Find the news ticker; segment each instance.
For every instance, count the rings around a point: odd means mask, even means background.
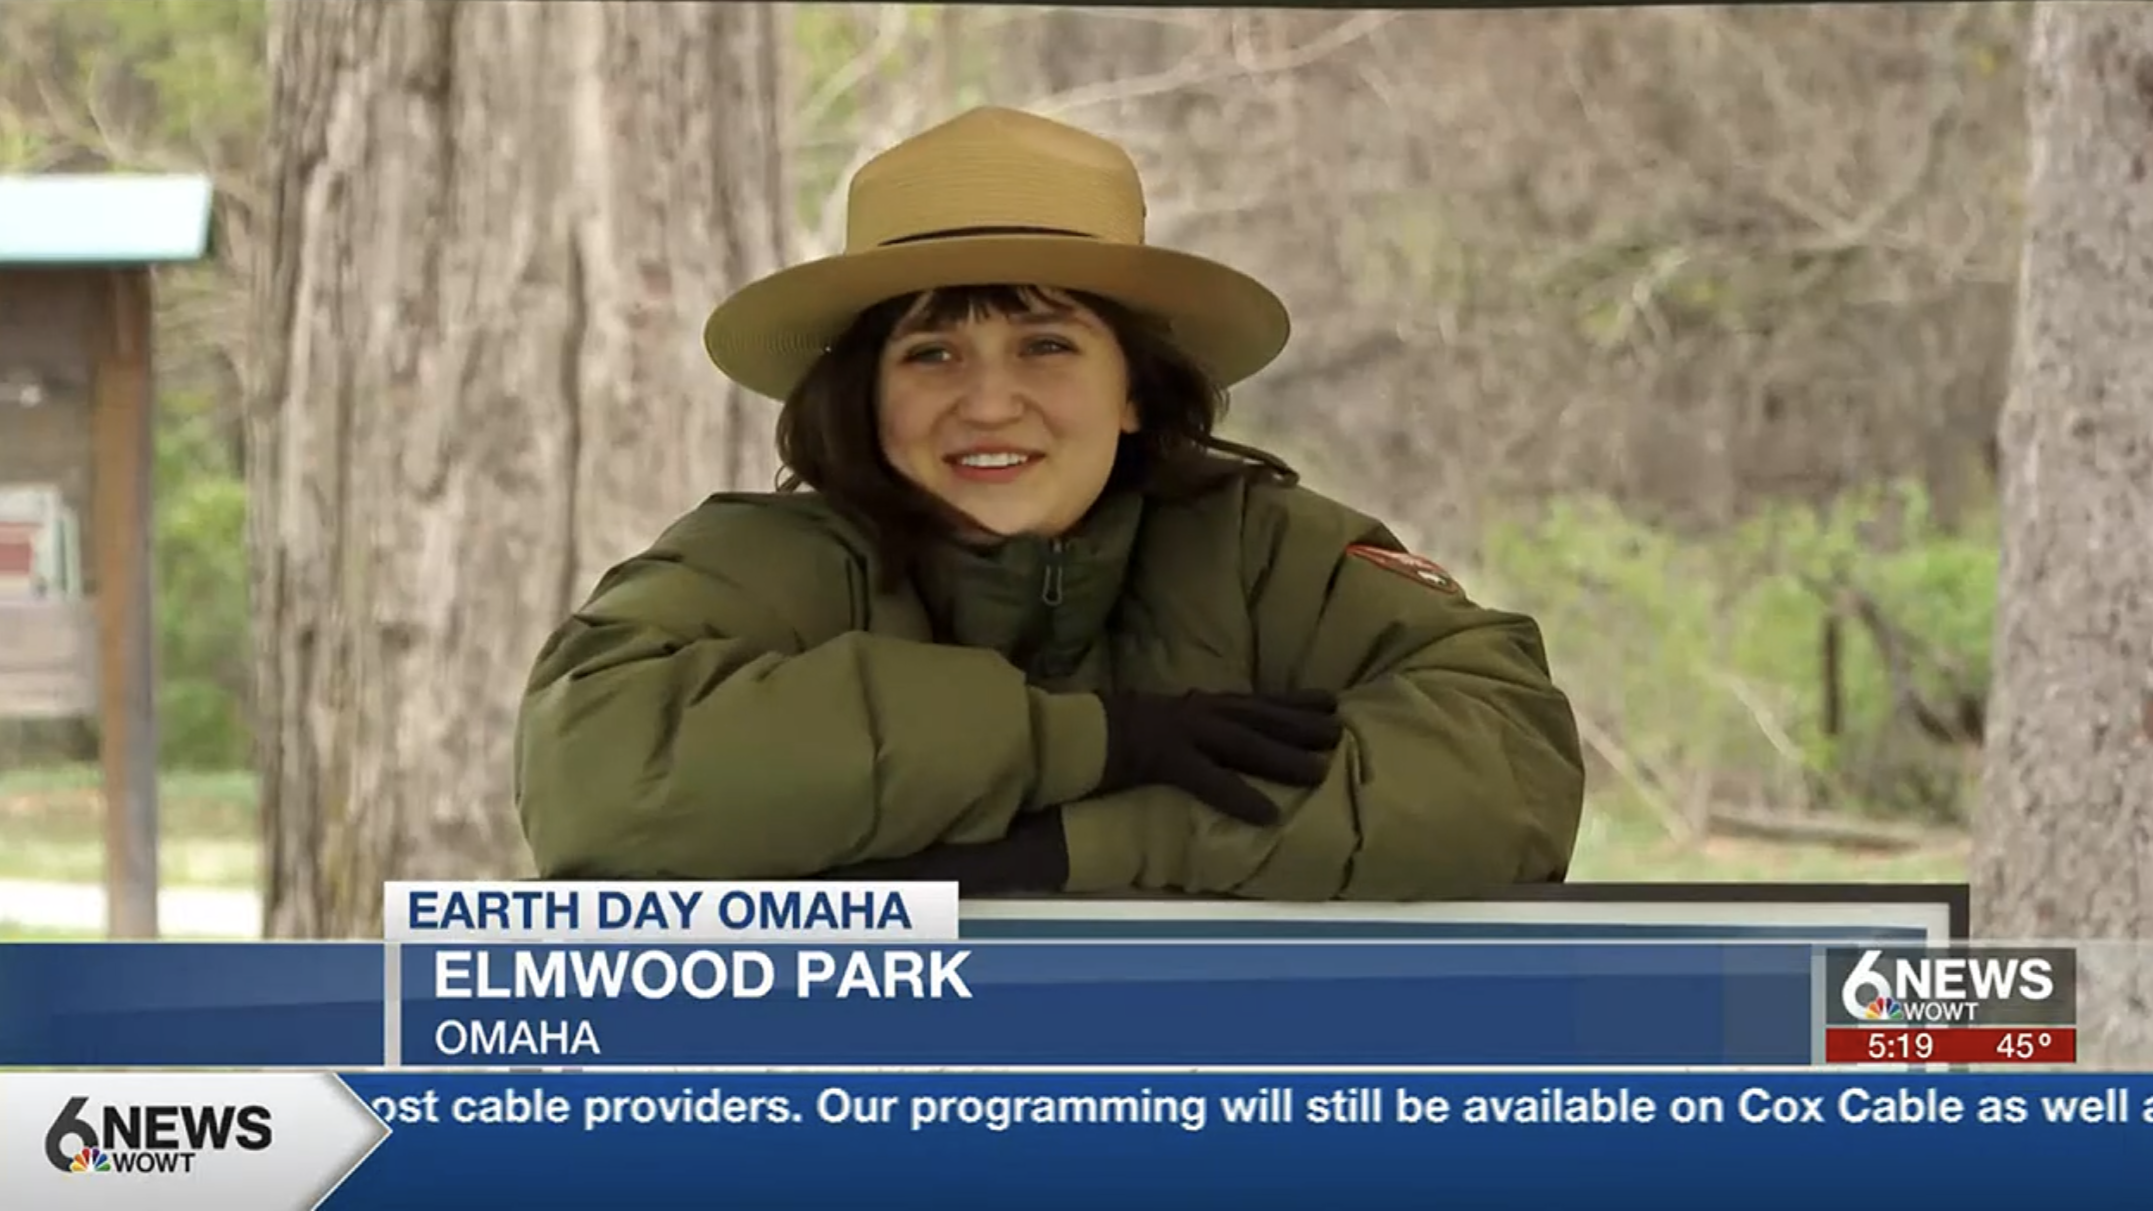
[[[557,1208],[698,1207],[1093,1208],[1119,1201],[1248,1207],[1631,1205],[1804,1211],[1853,1191],[1898,1205],[2029,1206],[2062,1199],[2087,1210],[2144,1206],[2143,1159],[2153,1127],[2153,1074],[1607,1073],[1476,1074],[948,1073],[100,1073],[0,1071],[0,1206],[48,1211],[422,1211],[500,1206]]]
[[[940,884],[391,884],[383,942],[175,943],[30,943],[0,946],[0,1066],[404,1068],[847,1066],[884,1067],[1784,1067],[1829,1064],[2057,1064],[2075,1059],[2077,965],[2070,950],[1878,947],[1774,941],[1307,939],[1119,940],[964,938],[954,888]],[[1306,1022],[1354,1022],[1351,1031],[1309,1031]]]

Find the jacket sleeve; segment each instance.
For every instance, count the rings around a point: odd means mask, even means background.
[[[1402,551],[1389,532],[1360,515],[1306,494],[1262,515],[1252,509],[1246,548],[1259,689],[1321,688],[1339,691],[1346,734],[1324,783],[1311,790],[1264,786],[1285,811],[1275,828],[1252,828],[1189,804],[1167,804],[1174,792],[1148,788],[1070,806],[1065,823],[1071,851],[1070,890],[1166,889],[1280,900],[1427,900],[1464,898],[1520,883],[1560,881],[1567,871],[1581,818],[1584,780],[1576,721],[1567,698],[1554,686],[1539,629],[1531,618],[1477,606],[1446,574],[1425,574],[1348,549],[1360,544]]]
[[[841,540],[770,507],[713,502],[677,524],[650,549],[606,573],[588,601],[547,639],[529,679],[517,726],[516,785],[520,818],[541,878],[798,878],[850,863],[903,856],[940,842],[999,839],[1018,813],[1076,797],[1097,783],[1104,757],[1104,719],[1095,698],[1041,693],[998,654],[873,635],[854,629],[867,574]]]

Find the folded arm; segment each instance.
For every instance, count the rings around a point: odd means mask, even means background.
[[[1567,698],[1553,684],[1539,629],[1531,619],[1474,605],[1447,577],[1427,577],[1348,549],[1359,543],[1399,549],[1391,535],[1349,511],[1307,503],[1255,519],[1247,538],[1257,648],[1258,682],[1262,687],[1339,690],[1346,734],[1324,783],[1312,790],[1265,786],[1285,812],[1275,829],[1244,826],[1153,787],[1067,807],[1071,891],[1154,888],[1283,900],[1427,900],[1465,897],[1520,883],[1559,881],[1568,867],[1582,811],[1583,772],[1576,722]]]
[[[712,504],[680,523],[649,550],[609,572],[588,603],[550,636],[530,678],[517,729],[517,799],[526,836],[542,877],[788,878],[914,853],[936,843],[1001,838],[1019,813],[1080,795],[1098,780],[1105,726],[1095,699],[1039,692],[999,655],[871,635],[850,629],[860,573],[842,544],[810,527],[776,522],[753,506]]]

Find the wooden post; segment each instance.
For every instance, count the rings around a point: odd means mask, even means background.
[[[95,365],[92,423],[94,560],[97,570],[101,744],[105,813],[106,886],[109,934],[116,938],[157,938],[159,885],[152,539],[154,442],[151,358],[151,279],[147,268],[124,268],[103,273],[93,313]]]

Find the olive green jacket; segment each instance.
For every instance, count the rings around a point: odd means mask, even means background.
[[[1018,815],[1062,804],[1072,891],[1172,890],[1282,900],[1455,898],[1564,876],[1579,825],[1584,781],[1572,707],[1553,685],[1536,623],[1474,604],[1452,583],[1348,552],[1353,545],[1399,546],[1378,522],[1302,487],[1239,481],[1189,503],[1111,496],[1080,531],[1060,541],[1019,538],[990,551],[939,548],[901,591],[879,592],[870,543],[816,494],[716,495],[601,580],[590,599],[543,646],[517,728],[517,797],[525,831],[542,877],[723,879],[796,878],[944,844],[995,841]],[[1221,816],[1179,790],[1153,786],[1097,797],[1107,735],[1097,690],[1279,691],[1296,688],[1338,690],[1346,733],[1326,781],[1314,790],[1261,784],[1283,807],[1282,823],[1258,828]]]

